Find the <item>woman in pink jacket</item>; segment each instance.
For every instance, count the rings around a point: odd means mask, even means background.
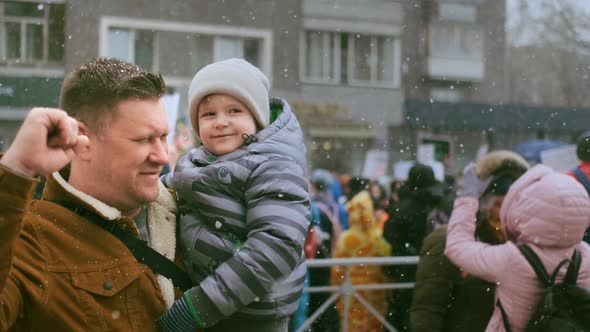
[[[590,200],[586,191],[575,179],[564,174],[558,173],[543,165],[538,165],[531,169],[518,179],[510,188],[501,207],[500,218],[507,242],[501,245],[491,245],[476,241],[474,237],[476,213],[478,209],[478,194],[485,189],[489,181],[479,179],[475,173],[475,169],[471,163],[465,170],[463,181],[464,194],[456,200],[448,228],[447,240],[445,253],[450,260],[466,272],[498,284],[495,296],[501,303],[507,314],[512,332],[524,331],[544,290],[531,266],[518,249],[518,245],[528,244],[542,261],[546,270],[551,273],[563,259],[571,259],[574,249],[578,249],[582,256],[581,266],[577,281],[578,286],[590,289],[590,246],[582,241],[584,232],[590,225]],[[485,331],[505,331],[500,309],[496,307]],[[557,278],[558,283],[563,280],[567,267],[567,263],[560,271]]]

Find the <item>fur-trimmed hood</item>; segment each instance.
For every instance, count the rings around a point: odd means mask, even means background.
[[[497,150],[489,153],[482,157],[476,164],[476,173],[481,179],[490,176],[495,176],[502,172],[514,172],[519,176],[530,168],[528,164],[519,154],[506,150]]]
[[[492,177],[489,185],[480,197],[492,191],[496,181],[503,177],[508,177],[512,183],[530,168],[528,164],[519,154],[506,150],[497,150],[489,153],[484,156],[476,163],[475,168],[476,174],[481,178]]]

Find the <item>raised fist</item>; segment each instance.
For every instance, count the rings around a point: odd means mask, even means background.
[[[88,138],[83,135],[78,135],[78,125],[76,120],[68,115],[62,110],[50,108],[33,108],[26,117],[22,126],[8,150],[0,160],[0,164],[24,175],[28,176],[47,175],[60,169],[69,163],[76,152],[88,144]]]

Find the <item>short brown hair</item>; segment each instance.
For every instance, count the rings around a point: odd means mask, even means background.
[[[111,58],[99,58],[78,67],[65,78],[61,88],[60,97],[60,107],[70,115],[99,133],[107,126],[113,114],[114,106],[121,101],[134,98],[141,99],[155,99],[160,98],[164,95],[166,88],[165,84],[161,76],[147,72],[136,65]]]

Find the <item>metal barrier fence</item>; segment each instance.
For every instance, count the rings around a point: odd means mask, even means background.
[[[370,284],[359,284],[353,285],[350,280],[350,267],[358,265],[377,265],[381,266],[400,265],[416,265],[419,260],[419,256],[404,256],[402,257],[384,257],[350,258],[328,259],[315,259],[306,261],[308,268],[315,268],[341,266],[345,267],[344,278],[341,284],[337,286],[317,286],[304,288],[303,292],[311,293],[328,292],[333,293],[318,309],[309,316],[296,332],[303,332],[307,330],[315,320],[327,310],[329,306],[336,302],[340,296],[344,296],[344,306],[343,315],[341,318],[341,331],[348,331],[348,315],[351,297],[354,296],[375,318],[379,320],[388,331],[398,332],[370,303],[369,303],[359,294],[355,291],[362,290],[408,289],[414,287],[414,283],[392,283]]]

